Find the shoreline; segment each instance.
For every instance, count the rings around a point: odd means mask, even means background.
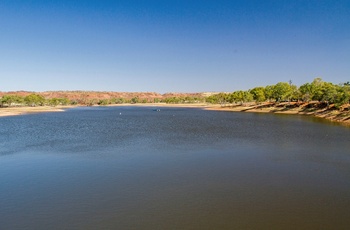
[[[224,106],[219,105],[206,108],[206,110],[222,111],[231,112],[255,113],[269,113],[276,114],[295,115],[310,116],[323,119],[328,121],[337,123],[345,126],[350,127],[350,111],[341,111],[333,109],[329,109],[325,108],[321,109],[307,109],[303,107],[291,108],[287,108],[283,106],[275,106],[267,107],[254,105],[252,106],[246,106],[238,105],[230,106],[232,105]]]
[[[54,107],[50,106],[38,106],[36,107],[10,107],[0,108],[0,117],[16,116],[21,115],[31,114],[47,112],[63,112],[67,109],[76,107],[78,106],[58,106]]]
[[[256,105],[223,105],[214,105],[205,103],[185,104],[177,104],[155,103],[139,103],[135,104],[125,104],[105,105],[108,107],[125,107],[129,106],[148,107],[168,107],[191,108],[200,108],[206,110],[233,112],[265,113],[281,114],[294,115],[301,115],[312,116],[341,124],[345,126],[350,127],[350,110],[342,111],[331,109],[307,109],[303,107],[287,108],[282,104],[278,106],[267,106],[263,104],[262,106]],[[51,112],[63,112],[67,109],[79,107],[83,107],[78,105],[68,106],[58,106],[54,107],[50,106],[24,107],[12,107],[0,108],[0,117],[16,116],[36,113]]]

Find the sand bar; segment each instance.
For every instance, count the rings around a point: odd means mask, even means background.
[[[0,108],[0,117],[8,116],[12,116],[30,114],[34,113],[51,112],[62,112],[66,109],[74,107],[75,106],[58,106],[54,107],[50,106],[39,106],[35,107],[10,107]]]

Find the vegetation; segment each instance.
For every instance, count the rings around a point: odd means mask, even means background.
[[[348,82],[337,85],[329,82],[325,82],[320,78],[316,78],[310,83],[306,83],[300,86],[299,88],[291,82],[280,82],[274,85],[269,85],[265,87],[258,87],[245,91],[237,91],[230,93],[219,93],[207,97],[206,102],[213,104],[237,103],[242,104],[252,102],[259,104],[263,102],[273,102],[277,103],[282,102],[306,102],[315,101],[328,105],[326,106],[334,105],[335,108],[340,108],[342,105],[349,104],[350,100],[350,83]]]
[[[185,96],[182,96],[178,97],[170,97],[166,98],[160,102],[164,102],[170,104],[178,104],[195,103],[205,102],[204,98],[196,97]]]
[[[127,98],[121,97],[98,98],[91,92],[78,91],[73,100],[66,97],[48,96],[44,96],[40,94],[32,93],[21,96],[14,93],[3,94],[0,98],[0,107],[27,106],[41,106],[45,105],[49,106],[70,105],[86,105],[90,106],[95,105],[103,105],[130,103],[163,103],[176,104],[193,103],[228,104],[232,104],[243,105],[252,102],[259,104],[267,102],[273,103],[288,102],[299,102],[308,103],[312,101],[321,103],[329,107],[333,107],[342,110],[342,106],[349,104],[350,98],[350,83],[348,82],[336,85],[329,82],[325,82],[320,78],[316,78],[310,83],[306,83],[298,87],[290,82],[280,82],[274,85],[262,86],[256,87],[245,91],[241,90],[228,93],[216,93],[209,96],[205,96],[198,94],[181,94],[185,96],[179,96],[175,94],[161,95],[158,97],[155,93],[151,98],[141,94],[135,94]]]

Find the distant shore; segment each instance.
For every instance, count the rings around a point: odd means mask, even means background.
[[[77,105],[71,105],[69,106],[38,106],[32,107],[28,106],[12,107],[0,107],[0,117],[13,116],[31,114],[35,113],[52,112],[63,112],[68,109],[78,107],[85,107],[87,106]],[[138,103],[134,104],[126,103],[124,104],[105,105],[108,107],[119,107],[117,106],[124,107],[128,106],[157,107],[176,107],[197,108],[207,108],[208,106],[209,105],[203,103],[189,104],[177,104],[155,103]],[[95,105],[91,107],[100,107],[97,105]]]
[[[118,106],[142,106],[165,107],[178,107],[197,108],[201,108],[207,110],[235,112],[263,113],[285,114],[294,115],[303,115],[312,116],[325,119],[334,122],[340,123],[350,127],[350,110],[340,111],[335,109],[329,108],[331,109],[323,108],[324,109],[307,108],[303,106],[297,107],[289,107],[291,103],[280,103],[276,105],[271,106],[270,103],[264,103],[260,105],[254,104],[232,105],[216,105],[204,103],[186,104],[172,104],[158,103],[156,104],[152,103],[146,104],[127,104],[115,105]]]
[[[277,106],[267,106],[266,104],[260,105],[251,104],[249,105],[214,105],[205,103],[183,104],[150,103],[138,103],[136,104],[123,104],[109,105],[107,106],[115,107],[122,106],[120,107],[129,106],[152,107],[172,107],[195,108],[201,108],[207,110],[235,112],[271,113],[280,114],[288,114],[305,115],[312,116],[340,123],[347,126],[350,126],[350,110],[341,111],[333,109],[326,109],[328,108],[319,109],[300,107],[293,107],[289,108],[287,103],[284,104],[282,103]],[[0,117],[21,115],[37,113],[48,112],[62,112],[69,108],[80,107],[79,105],[77,106],[58,106],[54,107],[50,106],[24,107],[10,107],[0,108]]]
[[[63,112],[67,109],[74,107],[76,106],[55,106],[57,107],[49,106],[42,106],[30,107],[24,106],[26,107],[6,107],[0,108],[0,117],[10,116],[14,116],[21,115],[37,113],[50,112]]]

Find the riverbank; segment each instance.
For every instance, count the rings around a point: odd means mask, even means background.
[[[225,111],[236,112],[242,112],[265,113],[285,114],[296,115],[303,115],[312,116],[325,119],[333,122],[337,122],[350,127],[350,114],[349,107],[344,107],[342,111],[338,110],[333,107],[329,108],[318,108],[307,103],[299,105],[297,105],[294,103],[279,103],[281,104],[268,103],[259,105],[254,104],[246,105],[223,105],[225,106],[218,105],[214,105],[205,109],[208,110]]]
[[[54,107],[50,106],[38,106],[34,107],[8,107],[0,108],[0,117],[11,116],[23,115],[28,114],[36,113],[49,112],[63,112],[67,109],[74,107],[75,106],[58,106]]]
[[[63,112],[67,109],[71,108],[80,107],[81,105],[72,105],[68,106],[39,106],[31,107],[27,106],[15,107],[4,107],[0,108],[0,117],[13,116],[29,114],[47,112]],[[208,105],[204,103],[188,104],[177,104],[155,103],[139,103],[135,104],[125,103],[126,104],[122,104],[106,105],[109,107],[114,107],[119,106],[123,107],[126,106],[132,106],[153,107],[174,107],[195,108],[206,108],[209,106]],[[98,108],[98,105],[94,105],[93,107],[97,106]]]
[[[265,113],[285,114],[294,115],[303,115],[312,116],[325,119],[333,122],[337,122],[350,127],[350,105],[342,107],[343,111],[338,110],[333,107],[327,108],[322,108],[317,107],[317,103],[303,103],[301,104],[285,102],[286,103],[263,103],[258,105],[254,103],[247,104],[241,105],[216,105],[204,103],[184,104],[171,104],[161,103],[153,104],[155,103],[137,104],[122,104],[116,106],[131,106],[172,107],[199,108],[209,110],[235,112]]]
[[[333,122],[337,122],[350,127],[350,106],[344,107],[342,111],[332,108],[319,108],[313,107],[308,104],[297,105],[289,103],[282,103],[278,104],[268,103],[258,105],[254,104],[238,105],[213,105],[204,103],[184,104],[149,103],[139,103],[137,104],[127,104],[107,105],[110,106],[131,106],[154,107],[172,107],[195,108],[201,108],[207,110],[238,112],[268,113],[283,114],[291,114],[312,116],[329,120]],[[77,106],[58,106],[54,107],[48,106],[39,106],[37,107],[14,107],[0,108],[0,117],[9,116],[23,115],[27,114],[47,112],[62,112],[70,108],[79,107]]]

